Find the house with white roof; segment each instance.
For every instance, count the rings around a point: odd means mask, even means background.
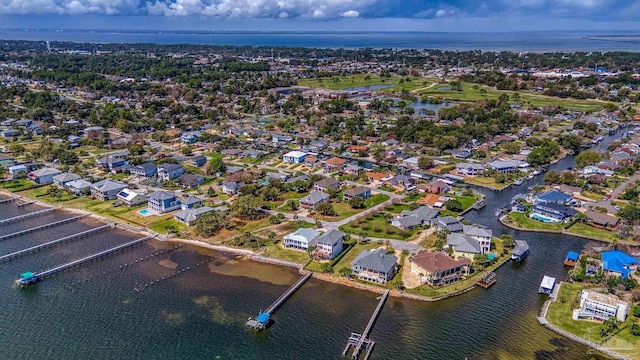
[[[136,206],[142,204],[147,203],[148,199],[146,196],[131,189],[125,188],[117,194],[117,198],[122,202],[128,206]]]
[[[53,183],[53,177],[61,173],[62,172],[54,168],[46,167],[30,172],[28,175],[32,180],[39,184],[49,184]]]
[[[574,309],[572,317],[575,320],[593,320],[602,322],[612,317],[621,322],[626,321],[627,312],[629,307],[629,303],[619,300],[616,295],[599,293],[592,290],[582,290],[580,297],[580,306],[578,309]]]
[[[321,233],[315,230],[307,228],[300,228],[294,232],[284,236],[283,244],[284,248],[305,251],[307,251],[310,247],[315,246],[315,240]]]
[[[283,161],[286,163],[294,164],[303,163],[305,158],[308,155],[304,152],[298,151],[291,151],[283,156]]]

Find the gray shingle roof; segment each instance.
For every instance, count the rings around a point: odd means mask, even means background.
[[[469,225],[463,225],[463,232],[465,235],[483,237],[492,237],[492,230],[483,228],[477,226]]]
[[[321,191],[313,191],[308,195],[304,197],[299,201],[302,203],[313,204],[317,204],[321,202],[326,201],[330,198],[330,195]]]
[[[469,236],[463,234],[457,233],[447,234],[447,245],[453,246],[456,251],[459,252],[481,254],[481,250],[479,242]]]
[[[94,183],[91,187],[103,193],[110,191],[116,190],[120,190],[127,187],[126,186],[125,184],[120,182],[107,179],[104,179],[104,180]]]
[[[175,193],[171,191],[158,191],[153,193],[148,197],[151,199],[161,201],[171,199],[175,197]]]
[[[332,229],[318,238],[316,239],[316,243],[321,243],[333,245],[337,243],[342,241],[344,237],[344,235],[341,231],[334,229]]]
[[[397,257],[393,255],[387,255],[385,249],[377,249],[373,250],[365,250],[360,253],[352,263],[352,265],[357,265],[365,269],[384,273],[388,273],[392,271],[395,266],[397,262]]]

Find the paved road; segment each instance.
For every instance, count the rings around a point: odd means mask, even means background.
[[[611,202],[624,192],[627,188],[640,179],[640,173],[636,173],[630,177],[611,192],[611,197],[602,201],[598,202],[589,202],[585,203],[585,207],[603,207],[607,209],[609,213],[613,213],[613,214],[617,213],[617,209],[615,209]]]

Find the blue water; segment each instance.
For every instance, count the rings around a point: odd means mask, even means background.
[[[201,44],[220,45],[283,46],[317,47],[322,48],[384,48],[407,49],[481,50],[490,51],[500,50],[523,51],[640,51],[640,44],[627,41],[615,41],[587,38],[585,36],[604,35],[633,35],[629,32],[565,31],[494,33],[463,33],[377,32],[341,33],[289,33],[285,32],[271,33],[243,33],[221,32],[213,33],[164,32],[87,31],[15,30],[0,30],[0,39],[12,40],[57,41],[108,43]]]
[[[143,216],[146,217],[151,215],[151,212],[147,209],[149,208],[145,208],[145,209],[138,210],[138,213]]]

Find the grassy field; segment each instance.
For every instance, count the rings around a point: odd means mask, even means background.
[[[353,209],[348,203],[340,202],[336,202],[338,203],[333,203],[333,207],[337,214],[337,216],[326,216],[318,214],[317,217],[322,220],[327,221],[338,221],[350,217],[359,213],[363,211],[363,209]]]
[[[267,247],[262,251],[261,255],[265,256],[293,262],[303,264],[307,264],[310,260],[309,256],[306,252],[291,250],[286,250],[282,248],[279,244],[275,244]]]
[[[508,215],[508,218],[512,220],[514,224],[519,227],[534,230],[560,230],[567,224],[561,223],[546,223],[536,220],[529,218],[526,214],[513,212]]]
[[[477,84],[469,83],[463,83],[462,91],[452,90],[443,90],[444,86],[435,86],[428,89],[420,90],[419,93],[423,95],[457,100],[470,101],[479,101],[487,99],[496,99],[505,93],[510,97],[517,92],[497,90],[493,88],[480,85],[477,85],[477,89],[472,88]],[[518,92],[521,104],[525,107],[531,105],[539,107],[560,106],[569,109],[581,111],[600,111],[607,102],[594,100],[586,100],[566,99],[534,94],[527,92]],[[482,94],[480,89],[486,90],[486,94]]]
[[[496,182],[494,178],[488,177],[477,176],[475,177],[471,177],[465,178],[464,182],[470,184],[476,185],[484,187],[498,190],[502,190],[510,185],[509,183],[505,183],[501,184]]]
[[[454,198],[460,202],[462,206],[463,210],[465,210],[472,206],[477,201],[476,197],[470,196],[456,196],[452,197]]]
[[[619,332],[610,338],[604,340],[600,336],[601,323],[581,320],[577,321],[572,319],[572,315],[573,309],[578,307],[578,298],[582,288],[582,284],[578,284],[562,283],[559,293],[557,301],[551,303],[547,315],[547,320],[552,324],[564,330],[598,344],[606,348],[612,346],[613,344],[617,345],[615,351],[621,354],[628,356],[633,359],[640,359],[640,338],[630,334],[628,329],[631,325],[634,317],[629,315],[625,322],[619,325]],[[626,346],[618,346],[622,344]]]
[[[596,238],[608,242],[612,242],[619,239],[615,232],[610,231],[602,229],[598,229],[583,223],[576,223],[567,230],[567,234],[568,233],[587,236],[592,238]]]
[[[406,81],[407,77],[401,77],[393,76],[389,78],[383,78],[375,74],[355,74],[346,76],[324,77],[315,79],[302,79],[298,80],[298,85],[313,88],[323,88],[333,90],[339,90],[356,87],[387,84],[396,86],[382,89],[378,91],[392,92],[404,90],[410,91],[422,89],[429,86],[438,80],[437,79],[414,77],[409,77],[410,82]],[[404,84],[399,84],[401,79],[405,79]],[[364,80],[367,75],[371,79]]]
[[[0,188],[3,189],[14,192],[20,191],[28,189],[37,185],[32,181],[29,179],[16,179],[10,181],[4,182],[0,182]]]
[[[365,201],[365,205],[367,209],[373,207],[382,203],[388,200],[389,200],[389,196],[385,194],[377,194],[372,196]]]
[[[404,232],[391,225],[386,219],[383,213],[377,213],[360,220],[354,221],[340,227],[341,231],[349,234],[362,235],[375,238],[384,238],[402,240],[407,240],[414,236],[420,230],[416,229],[406,232]]]
[[[398,214],[405,210],[410,210],[411,206],[407,204],[405,204],[395,203],[391,205],[386,207],[385,208],[384,210],[389,212],[391,213]]]

